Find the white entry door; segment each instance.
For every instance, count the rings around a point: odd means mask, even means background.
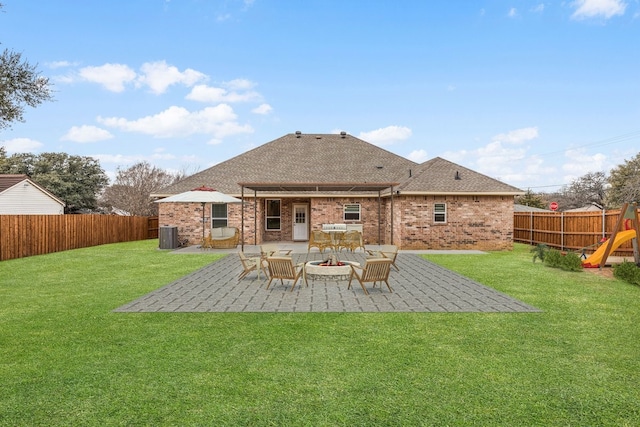
[[[304,204],[294,204],[293,207],[293,241],[305,241],[309,239],[308,228],[308,205]]]

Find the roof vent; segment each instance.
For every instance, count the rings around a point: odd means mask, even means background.
[[[459,172],[460,171],[456,171],[455,176],[455,180],[461,180],[461,178]]]
[[[383,166],[382,165],[378,165],[377,167],[376,165],[376,169],[380,169],[378,170],[383,169]]]
[[[322,137],[318,135],[317,134],[316,139],[318,139],[318,140],[322,138]]]
[[[346,138],[346,133],[345,131],[341,131],[340,134],[342,139]]]
[[[300,138],[301,136],[301,131],[296,131],[295,134],[297,138]]]

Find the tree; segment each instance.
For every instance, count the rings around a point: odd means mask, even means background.
[[[83,210],[95,210],[97,206],[97,196],[109,182],[108,178],[96,159],[90,157],[72,156],[65,153],[43,153],[38,155],[30,153],[16,153],[9,157],[1,157],[4,150],[0,150],[0,173],[17,174],[26,174],[37,183],[65,202],[65,213],[77,213]]]
[[[118,168],[116,178],[113,185],[106,188],[100,200],[100,205],[109,209],[118,209],[132,215],[147,216],[156,216],[158,213],[158,205],[151,200],[150,195],[158,190],[174,183],[183,178],[182,174],[172,174],[161,169],[151,165],[147,162],[139,162],[126,169]]]
[[[546,209],[548,205],[545,201],[541,195],[535,193],[529,188],[524,195],[516,198],[516,203],[527,206],[534,207],[542,209]]]
[[[25,106],[35,107],[45,101],[51,100],[52,96],[49,79],[40,75],[36,66],[30,64],[22,59],[22,54],[5,49],[0,56],[0,130],[9,127],[12,121],[24,121],[23,117]],[[4,6],[0,2],[0,10]]]
[[[613,207],[618,207],[627,202],[635,202],[640,201],[640,152],[635,157],[630,160],[625,160],[625,163],[612,169],[608,180],[610,187],[608,192],[607,203]]]
[[[605,197],[607,189],[607,179],[604,172],[592,172],[586,174],[581,177],[574,180],[567,186],[563,187],[560,193],[560,197],[563,201],[563,210],[577,208],[594,203],[604,207],[605,201]]]

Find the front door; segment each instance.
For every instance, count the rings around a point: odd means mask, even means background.
[[[309,239],[308,228],[308,205],[304,204],[293,204],[293,241],[305,241]]]

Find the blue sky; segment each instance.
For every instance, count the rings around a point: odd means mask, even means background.
[[[331,133],[344,131],[418,163],[440,156],[523,189],[553,191],[588,172],[607,171],[640,152],[640,0],[489,1],[177,0],[80,1],[2,0],[4,7],[0,17],[0,47],[19,51],[54,83],[55,101],[26,111],[26,123],[14,123],[10,130],[0,131],[0,144],[10,152],[60,152],[97,158],[112,178],[116,170],[144,160],[165,170],[195,173],[288,133]]]

